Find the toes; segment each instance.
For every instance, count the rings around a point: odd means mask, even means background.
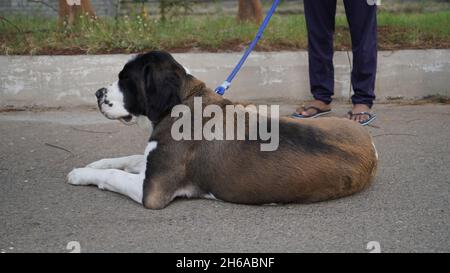
[[[359,116],[358,121],[360,123],[361,123],[367,120],[368,118],[368,116],[364,115],[363,116]]]
[[[81,179],[79,178],[81,178],[79,169],[73,169],[67,176],[67,180],[69,184],[76,185],[80,185]]]
[[[362,123],[366,121],[371,117],[367,115],[352,114],[352,112],[350,112],[347,114],[347,118],[350,120],[360,123]]]
[[[71,171],[67,176],[68,183],[72,185],[88,185],[89,183],[86,178],[85,172],[86,172],[84,168],[79,168]]]
[[[361,123],[367,120],[368,118],[369,120],[369,116],[363,115],[348,115],[348,118],[353,121],[360,123]]]

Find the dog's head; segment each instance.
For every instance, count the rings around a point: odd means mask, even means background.
[[[126,123],[132,123],[138,116],[146,116],[154,123],[158,123],[175,105],[180,104],[183,97],[182,90],[188,76],[186,69],[176,61],[169,53],[158,51],[154,51],[144,54],[138,55],[127,63],[119,74],[119,80],[108,87],[102,88],[96,92],[99,109],[107,118],[111,119],[120,120]]]

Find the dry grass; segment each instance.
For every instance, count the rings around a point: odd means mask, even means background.
[[[174,52],[197,51],[241,51],[253,38],[259,26],[252,24],[238,24],[233,16],[206,16],[184,17],[166,22],[134,16],[121,18],[116,21],[110,18],[103,18],[95,21],[84,19],[77,25],[71,28],[58,29],[56,21],[44,18],[10,17],[0,21],[0,54],[93,54],[116,53],[132,53],[155,49],[162,49]],[[425,48],[450,48],[450,10],[430,13],[400,13],[380,12],[378,17],[379,25],[379,48],[383,50]],[[306,49],[307,44],[306,26],[303,15],[278,15],[273,18],[256,50],[263,51],[292,50]],[[335,44],[336,49],[349,49],[351,45],[346,18],[342,15],[338,15]]]

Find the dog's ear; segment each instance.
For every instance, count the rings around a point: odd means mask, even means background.
[[[176,69],[165,68],[161,69],[155,69],[149,64],[145,69],[145,87],[147,107],[147,115],[149,119],[156,123],[176,105],[181,103],[180,94],[180,90],[182,87],[182,81],[181,76]]]

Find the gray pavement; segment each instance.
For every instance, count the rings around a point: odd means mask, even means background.
[[[141,129],[106,120],[96,111],[78,110],[47,112],[20,112],[0,113],[0,252],[66,252],[68,241],[80,242],[82,252],[325,252],[368,252],[365,247],[369,241],[379,241],[382,252],[450,252],[449,164],[450,158],[450,105],[425,105],[415,106],[379,105],[375,108],[379,116],[376,126],[369,129],[374,137],[380,156],[379,171],[374,184],[362,193],[346,198],[327,202],[305,205],[265,206],[246,206],[206,200],[178,200],[162,211],[149,211],[120,195],[90,187],[74,187],[66,184],[66,175],[72,168],[83,166],[97,159],[142,153],[148,136]],[[349,106],[338,105],[334,115],[344,115]],[[284,113],[292,112],[293,106],[283,106]]]

